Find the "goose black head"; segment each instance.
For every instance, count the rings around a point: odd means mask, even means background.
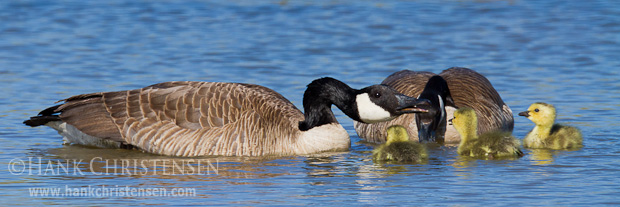
[[[358,91],[355,97],[355,101],[359,117],[359,121],[366,123],[373,123],[392,120],[398,116],[407,113],[413,113],[428,112],[427,108],[430,106],[430,102],[425,99],[413,98],[402,94],[388,86],[384,85],[372,85]]]
[[[415,118],[418,131],[418,136],[421,141],[434,142],[437,138],[437,131],[441,123],[445,125],[446,115],[445,107],[447,106],[456,107],[452,98],[446,81],[440,76],[433,76],[428,81],[422,93],[417,97],[420,99],[428,99],[431,103],[427,113],[417,113]]]
[[[335,105],[348,116],[357,121],[365,123],[372,123],[391,120],[402,114],[407,113],[426,112],[426,108],[431,104],[428,100],[418,99],[406,96],[385,85],[374,85],[358,90],[351,88],[343,82],[329,77],[326,77],[315,80],[309,84],[304,94],[303,103],[305,120],[299,123],[299,129],[305,131],[317,126],[332,123],[338,123],[331,110],[331,104]]]

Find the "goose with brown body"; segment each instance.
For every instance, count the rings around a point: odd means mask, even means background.
[[[109,148],[136,148],[150,153],[179,156],[223,155],[230,156],[251,156],[274,155],[309,154],[323,151],[346,150],[350,145],[350,140],[347,132],[337,121],[331,110],[331,105],[335,105],[351,118],[359,122],[370,123],[389,120],[405,113],[424,112],[417,105],[426,105],[428,101],[407,97],[384,85],[375,85],[357,90],[333,78],[320,78],[309,84],[303,98],[304,114],[289,101],[278,93],[268,88],[257,85],[237,83],[207,82],[166,82],[134,90],[77,95],[64,100],[62,104],[50,107],[23,123],[32,127],[46,125],[56,129],[64,138],[69,143]]]
[[[445,95],[441,97],[444,104],[441,108],[441,102],[432,100],[431,108],[437,108],[436,114],[444,114],[437,124],[436,117],[424,114],[421,120],[428,126],[436,126],[419,129],[415,114],[407,114],[387,122],[367,124],[356,121],[354,125],[359,136],[366,141],[381,143],[386,141],[385,132],[388,126],[401,125],[407,128],[411,140],[424,141],[433,141],[449,143],[459,143],[461,135],[452,127],[446,127],[448,121],[452,116],[457,107],[468,107],[474,109],[478,118],[478,133],[480,134],[496,130],[512,132],[514,125],[512,110],[505,104],[498,93],[487,78],[473,70],[465,68],[453,67],[443,71],[438,75],[445,80],[449,89],[449,94],[455,107],[450,105]],[[389,86],[406,95],[414,97],[419,97],[428,85],[429,79],[436,74],[429,72],[418,72],[407,70],[402,70],[387,77],[382,83]],[[430,90],[429,96],[443,95],[441,90]],[[429,87],[437,87],[435,83]]]

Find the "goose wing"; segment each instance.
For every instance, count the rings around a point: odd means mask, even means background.
[[[443,77],[447,82],[453,99],[455,103],[458,107],[462,107],[466,106],[475,110],[478,118],[478,133],[480,134],[496,130],[508,131],[511,132],[514,126],[514,118],[511,110],[503,101],[498,93],[487,78],[473,70],[465,68],[454,67],[442,71],[439,75]]]
[[[74,126],[81,131],[92,136],[127,143],[148,152],[167,155],[186,156],[213,155],[247,155],[252,156],[276,153],[284,153],[282,147],[291,142],[296,137],[298,121],[303,120],[303,114],[289,101],[273,90],[257,85],[236,83],[186,82],[167,82],[153,85],[140,89],[124,91],[97,93],[74,96],[68,99],[53,111],[60,112],[60,119]]]
[[[385,79],[382,83],[383,84],[387,85],[408,96],[417,97],[423,90],[430,77],[437,75],[430,72],[423,71],[419,71],[403,70],[392,74]]]

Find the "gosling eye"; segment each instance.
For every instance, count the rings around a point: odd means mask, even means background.
[[[533,111],[538,112],[539,112],[539,109],[536,109]]]
[[[381,97],[381,93],[377,92],[374,94],[375,99],[376,98],[380,98]]]

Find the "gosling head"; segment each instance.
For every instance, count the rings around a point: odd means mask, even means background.
[[[406,128],[400,125],[394,125],[387,128],[387,142],[385,143],[389,144],[394,142],[405,141],[409,141],[409,137]]]
[[[554,106],[553,105],[541,102],[538,102],[533,104],[529,107],[527,111],[520,112],[518,115],[523,116],[529,119],[537,125],[542,125],[549,126],[553,125],[554,122],[556,117],[556,111]]]
[[[355,101],[359,117],[360,120],[365,123],[373,123],[387,121],[391,120],[405,113],[416,113],[427,112],[427,109],[430,103],[427,99],[418,99],[406,96],[391,88],[385,85],[373,85],[359,90],[355,97]]]
[[[461,140],[463,141],[471,137],[475,137],[477,133],[477,117],[475,112],[472,108],[466,107],[462,107],[464,108],[460,108],[454,112],[454,117],[449,120],[449,124],[454,126],[461,136]]]

